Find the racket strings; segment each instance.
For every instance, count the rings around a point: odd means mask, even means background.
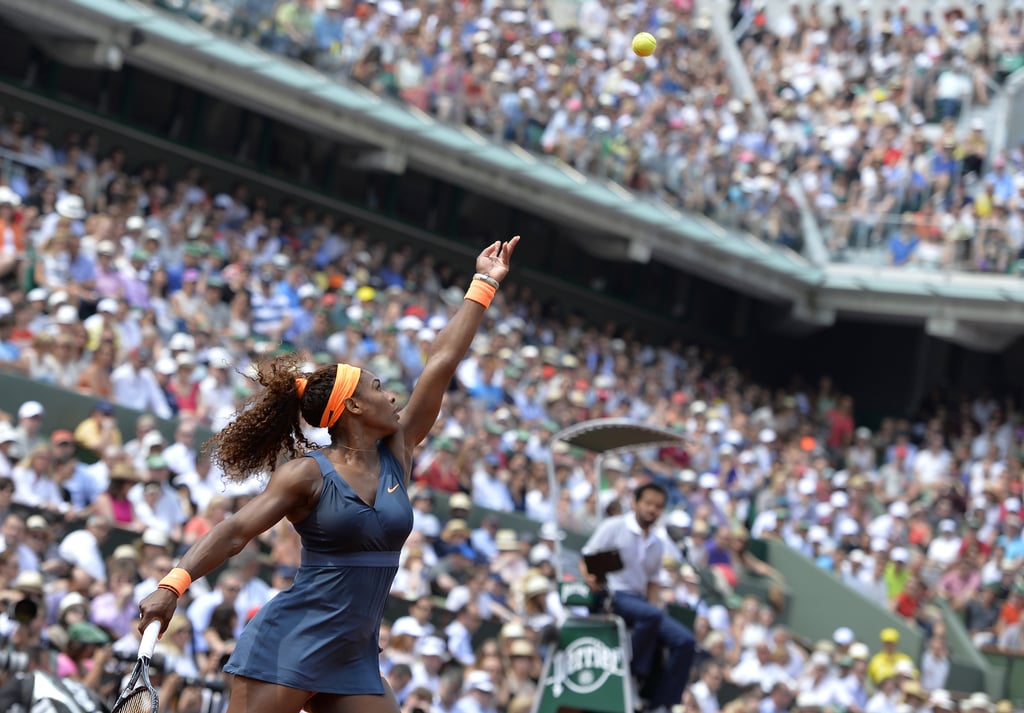
[[[157,698],[148,688],[139,688],[124,698],[116,708],[114,713],[157,713]]]

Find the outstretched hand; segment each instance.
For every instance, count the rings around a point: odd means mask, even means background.
[[[506,242],[496,241],[483,250],[476,260],[476,271],[501,282],[508,273],[510,268],[510,260],[513,252],[520,239],[518,235]]]

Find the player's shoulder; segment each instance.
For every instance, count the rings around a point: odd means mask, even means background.
[[[272,480],[283,486],[287,487],[312,483],[317,483],[323,478],[320,466],[316,459],[312,457],[300,456],[284,463],[275,470]]]

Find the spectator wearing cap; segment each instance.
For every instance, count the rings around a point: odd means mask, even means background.
[[[393,670],[395,666],[401,665],[409,667],[416,661],[415,651],[419,640],[428,635],[428,633],[415,617],[405,616],[396,619],[391,628],[387,646],[385,646],[381,656],[382,661],[381,666],[383,672],[387,673]],[[396,689],[396,695],[409,681],[407,680],[403,686]],[[408,674],[411,681],[412,673],[410,667]]]
[[[952,565],[960,555],[962,542],[957,533],[957,525],[953,519],[945,518],[938,523],[938,536],[929,543],[927,549],[927,558],[929,562],[942,568]]]
[[[137,566],[137,555],[129,545],[127,551],[120,546],[108,563],[108,579],[106,591],[96,596],[90,606],[91,621],[102,627],[116,638],[120,638],[129,634],[137,620],[138,609],[134,600],[134,587],[138,577]]]
[[[14,464],[17,458],[17,437],[14,429],[7,421],[0,421],[0,477],[6,478],[10,478],[13,470]]]
[[[110,637],[99,627],[87,621],[81,621],[70,625],[67,630],[68,643],[65,651],[57,654],[57,675],[62,678],[70,678],[78,681],[90,689],[98,690],[106,670],[105,666],[111,657]]]
[[[96,480],[91,471],[77,456],[74,434],[67,430],[61,429],[51,433],[51,452],[53,459],[52,472],[55,480],[59,482],[70,500],[71,508],[75,511],[82,511],[89,507],[103,488]]]
[[[93,504],[93,512],[103,515],[109,519],[115,527],[141,533],[145,528],[145,524],[136,516],[134,507],[128,496],[130,489],[136,484],[142,482],[142,476],[129,461],[118,459],[112,466],[109,473],[109,483],[107,489],[98,495]]]
[[[60,544],[58,550],[60,557],[71,565],[81,569],[97,582],[106,582],[107,578],[106,564],[101,552],[101,546],[106,540],[109,535],[112,524],[110,520],[102,515],[95,514],[89,516],[82,529],[75,530],[66,535]]]
[[[472,670],[467,675],[465,680],[464,693],[453,708],[453,713],[496,713],[495,696],[496,688],[490,674],[482,670]]]
[[[17,458],[25,457],[37,445],[49,443],[43,431],[42,427],[45,410],[42,404],[37,401],[31,400],[23,402],[19,407],[17,414],[17,424],[15,428]]]
[[[905,547],[894,547],[889,553],[884,572],[884,577],[887,598],[890,603],[901,593],[909,580],[914,576],[908,567],[909,553]]]
[[[115,417],[113,404],[104,398],[95,403],[89,416],[77,425],[74,432],[75,441],[81,446],[98,456],[104,453],[109,446],[120,448],[122,444],[122,436]]]
[[[191,352],[180,352],[174,357],[175,371],[164,386],[169,395],[168,399],[173,399],[175,413],[184,420],[194,421],[199,407],[199,382],[195,377],[196,358]]]
[[[36,566],[31,569],[41,571],[45,576],[51,576],[63,572],[64,566],[60,559],[53,541],[52,532],[53,528],[45,517],[39,514],[32,514],[25,521],[25,531],[22,543],[32,552],[36,560]]]
[[[411,666],[412,677],[409,685],[412,689],[419,688],[424,688],[431,692],[438,691],[440,687],[442,669],[449,658],[446,641],[440,637],[427,634],[417,642],[416,652],[418,655]]]
[[[897,629],[888,626],[879,633],[882,649],[870,659],[867,669],[867,675],[871,682],[877,686],[883,681],[893,677],[897,667],[901,661],[913,664],[912,659],[906,654],[898,650],[900,635]]]
[[[121,406],[146,413],[151,413],[158,418],[165,419],[172,417],[171,409],[151,367],[152,353],[146,348],[138,347],[130,351],[127,359],[116,367],[111,374],[112,396],[113,402]]]

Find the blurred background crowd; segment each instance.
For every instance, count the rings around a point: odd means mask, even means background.
[[[467,125],[492,138],[546,154],[583,173],[602,178],[799,251],[805,238],[800,205],[813,212],[832,260],[1003,273],[1019,271],[1024,237],[1024,155],[1018,146],[993,153],[984,111],[1007,77],[1022,65],[1024,9],[1007,4],[953,3],[937,8],[896,4],[881,10],[864,1],[849,15],[836,3],[793,3],[786,12],[770,13],[763,2],[738,1],[729,16],[742,61],[730,68],[714,30],[715,8],[692,1],[612,3],[604,0],[578,2],[441,3],[380,0],[152,0],[202,23],[415,106],[446,122]],[[637,31],[649,31],[658,38],[658,50],[648,59],[633,56],[629,41]]]
[[[556,593],[557,575],[576,576],[571,552],[560,550],[565,531],[589,532],[601,517],[630,509],[632,487],[653,480],[669,489],[671,505],[660,531],[671,551],[662,574],[664,601],[692,610],[705,661],[681,709],[715,713],[721,685],[733,685],[744,694],[729,704],[747,710],[823,709],[904,711],[900,706],[996,710],[987,698],[954,702],[944,690],[949,661],[939,599],[960,612],[977,646],[1023,651],[1021,412],[1015,401],[990,394],[933,394],[912,417],[886,418],[872,431],[857,422],[854,399],[827,379],[772,389],[752,382],[724,356],[691,344],[645,344],[613,326],[545,318],[526,288],[512,280],[501,289],[445,403],[435,429],[416,458],[413,496],[416,518],[393,593],[412,607],[382,635],[382,667],[409,711],[431,699],[437,710],[469,710],[463,702],[521,711],[536,687],[545,632],[568,616]],[[35,400],[17,404],[0,424],[0,586],[9,605],[30,598],[38,611],[25,625],[9,610],[2,625],[19,647],[50,643],[60,672],[110,692],[118,655],[134,656],[137,604],[181,551],[262,488],[260,479],[239,487],[224,483],[195,438],[197,427],[219,430],[251,393],[250,364],[279,350],[300,350],[312,365],[342,360],[366,364],[401,398],[407,394],[432,340],[461,300],[470,267],[442,264],[410,247],[390,250],[346,217],[269,209],[242,184],[229,193],[212,193],[197,168],[175,177],[76,135],[55,144],[28,117],[8,116],[0,132],[5,146],[21,134],[33,135],[50,166],[0,190],[0,234],[13,242],[0,301],[0,360],[6,369],[96,398],[93,413],[79,424],[66,424]],[[167,699],[184,711],[222,703],[219,667],[248,618],[295,575],[300,547],[292,526],[282,521],[214,579],[194,584],[160,649],[171,675]],[[901,654],[895,629],[860,642],[843,626],[827,641],[798,643],[776,619],[785,581],[747,549],[750,538],[778,538],[926,633],[924,656]],[[549,440],[563,427],[601,416],[622,417],[672,430],[680,444],[606,459],[599,474],[592,455]],[[471,528],[473,509],[519,512],[543,525],[537,536],[502,528],[490,515]],[[731,589],[745,572],[770,582],[768,598],[742,598]],[[140,410],[135,432],[121,432],[113,416],[114,404]],[[105,559],[101,547],[114,528],[131,536]],[[173,440],[156,431],[154,417],[177,419]],[[705,600],[701,574],[710,576],[717,598]],[[498,628],[487,639],[473,636],[487,622]],[[545,465],[549,447],[554,461],[554,490]],[[447,624],[432,630],[432,613]]]

